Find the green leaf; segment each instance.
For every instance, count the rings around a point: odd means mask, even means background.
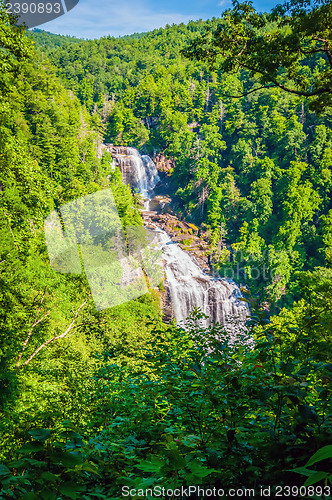
[[[309,486],[314,484],[324,479],[328,476],[328,473],[322,471],[318,471],[313,474],[305,481],[304,486]]]
[[[32,466],[38,468],[44,467],[47,463],[44,461],[36,460],[32,458],[25,457],[15,461],[9,463],[10,467],[17,468],[23,468],[21,467],[27,468],[28,466]]]
[[[304,467],[297,467],[299,468],[289,469],[287,471],[298,473],[305,476],[309,477],[313,475],[316,471],[308,469],[307,469]]]
[[[303,404],[304,405],[299,405],[299,412],[304,422],[307,422],[316,418],[316,415],[314,411],[309,405]]]
[[[323,367],[332,373],[332,363],[328,363],[323,366]]]
[[[188,465],[194,475],[200,478],[203,478],[214,472],[218,472],[217,470],[213,469],[208,469],[207,467],[203,466],[199,463],[195,462],[192,462],[188,464]]]
[[[40,451],[41,451],[45,448],[44,447],[41,443],[36,443],[32,442],[24,445],[19,449],[19,453],[34,453]]]
[[[195,447],[200,440],[200,438],[199,436],[191,435],[187,435],[189,436],[185,436],[182,440],[182,443],[186,446],[191,447]]]
[[[51,431],[47,429],[33,429],[29,431],[29,433],[35,440],[44,441],[50,437],[51,435]]]
[[[9,476],[11,475],[11,471],[4,465],[0,464],[0,476]]]
[[[155,472],[160,471],[163,466],[164,466],[165,462],[156,458],[157,457],[153,457],[151,461],[141,461],[137,466],[137,468],[146,472]]]
[[[109,496],[108,498],[106,495],[99,493],[89,492],[88,496],[84,495],[83,496],[82,498],[91,500],[90,499],[91,497],[95,497],[97,498],[109,500]]]
[[[71,429],[74,430],[74,424],[69,420],[64,420],[62,423],[63,427],[67,429]]]
[[[63,466],[68,467],[74,467],[82,463],[83,459],[81,455],[76,454],[68,452],[58,452],[60,453],[55,453],[51,454],[51,460],[55,463],[61,463]]]
[[[305,465],[305,467],[310,466],[316,463],[325,459],[332,458],[332,445],[327,445],[318,450],[309,460]]]
[[[31,492],[30,492],[25,495],[24,494],[23,500],[38,500],[38,497],[35,493]]]
[[[68,430],[61,432],[59,436],[61,438],[72,439],[76,441],[82,441],[82,436],[78,433],[74,431]]]
[[[53,491],[48,490],[46,491],[41,492],[41,495],[40,495],[43,500],[56,500],[57,496],[55,492]]]
[[[49,481],[53,483],[57,481],[58,478],[55,475],[48,471],[45,471],[41,476],[41,478],[47,481]]]
[[[69,482],[67,483],[62,485],[59,490],[64,495],[74,500],[81,497],[80,493],[86,489],[80,485],[75,485],[77,484]]]
[[[75,467],[75,471],[84,471],[93,473],[99,475],[98,469],[96,465],[91,462],[84,462],[83,464],[77,465]]]

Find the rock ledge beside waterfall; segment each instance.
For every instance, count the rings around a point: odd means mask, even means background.
[[[145,222],[146,227],[151,228],[156,224],[168,234],[170,238],[174,243],[178,243],[181,249],[189,253],[195,260],[201,268],[203,272],[210,273],[211,269],[209,263],[209,243],[199,233],[199,228],[193,224],[180,220],[175,216],[168,213],[159,213],[156,211],[142,211],[142,215]]]

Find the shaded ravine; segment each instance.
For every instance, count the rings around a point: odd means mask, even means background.
[[[232,281],[224,279],[217,279],[203,272],[192,256],[181,248],[177,243],[173,241],[165,231],[155,226],[163,253],[163,257],[166,280],[166,295],[168,295],[168,318],[174,317],[178,324],[185,321],[194,308],[198,308],[209,318],[201,320],[203,326],[218,323],[223,324],[230,333],[236,334],[244,324],[248,314],[248,307],[241,299],[242,295],[238,285]],[[160,180],[156,166],[149,156],[141,156],[137,150],[133,148],[107,146],[113,157],[114,162],[119,168],[122,174],[124,182],[129,184],[140,192],[145,200],[145,209],[148,209],[149,201],[153,196],[153,191],[156,185]]]

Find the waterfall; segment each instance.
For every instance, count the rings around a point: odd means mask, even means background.
[[[230,336],[235,335],[243,328],[249,312],[246,303],[240,300],[242,296],[239,288],[234,282],[224,279],[216,279],[204,273],[194,261],[189,254],[182,250],[179,245],[171,240],[165,231],[158,229],[160,242],[162,246],[165,265],[166,280],[170,291],[173,315],[178,323],[184,322],[195,307],[200,309],[209,319],[201,319],[202,326],[206,327],[212,324],[219,323],[224,325]]]
[[[148,199],[151,197],[151,193],[153,189],[159,181],[159,177],[158,172],[154,163],[150,157],[146,155],[141,156],[137,150],[133,148],[125,148],[125,154],[119,154],[120,148],[117,148],[116,153],[117,155],[118,165],[122,174],[124,183],[129,184],[131,187],[136,188],[138,192],[142,194],[143,198]]]
[[[202,326],[219,323],[224,325],[232,339],[243,329],[249,313],[248,305],[240,300],[242,295],[238,285],[230,280],[222,279],[217,279],[205,274],[189,253],[181,249],[179,245],[171,240],[167,233],[156,226],[156,230],[162,248],[165,273],[171,301],[172,315],[178,324],[185,321],[194,308],[198,308],[209,318],[202,321]],[[115,155],[125,183],[129,184],[138,190],[146,200],[145,207],[146,210],[154,188],[159,181],[158,172],[152,159],[146,155],[141,156],[135,148],[116,148]]]
[[[139,187],[139,191],[144,194],[146,193],[150,194],[156,185],[160,180],[156,167],[154,163],[148,155],[144,155],[141,157],[145,168],[145,175],[141,179],[141,183]]]

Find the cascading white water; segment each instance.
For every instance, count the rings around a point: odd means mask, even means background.
[[[230,335],[238,333],[243,327],[248,316],[248,307],[244,302],[239,300],[242,296],[239,287],[233,282],[222,279],[215,279],[203,273],[201,269],[194,261],[189,254],[182,250],[179,245],[171,240],[165,231],[157,229],[162,247],[166,278],[170,290],[173,313],[177,323],[184,322],[195,307],[200,309],[209,319],[201,319],[202,326],[219,323],[224,325]]]
[[[143,164],[145,168],[145,175],[141,179],[140,184],[138,188],[140,192],[148,198],[152,197],[151,196],[151,192],[160,180],[156,167],[152,159],[148,155],[144,155],[140,158],[142,158]]]
[[[119,155],[118,159],[119,167],[123,177],[124,182],[131,185],[131,187],[135,188],[142,194],[143,198],[148,199],[151,197],[151,192],[160,179],[155,164],[149,156],[145,155],[141,156],[137,150],[133,148],[126,148],[126,155]]]
[[[218,323],[223,324],[230,335],[235,337],[243,328],[249,312],[247,305],[239,300],[242,296],[241,292],[236,283],[222,279],[216,279],[205,274],[189,254],[182,250],[178,244],[172,241],[165,231],[156,228],[163,251],[163,258],[165,265],[166,280],[170,291],[173,315],[177,323],[183,322],[195,308],[199,308],[209,319],[202,320],[202,326]],[[158,172],[152,159],[146,155],[141,156],[135,148],[125,148],[125,154],[117,154],[118,163],[125,182],[136,188],[146,200],[145,209],[147,209],[151,194],[159,179]]]

